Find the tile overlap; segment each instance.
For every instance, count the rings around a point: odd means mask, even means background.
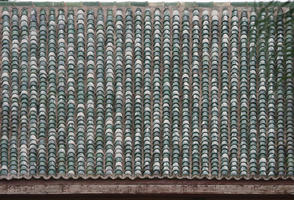
[[[32,177],[97,178],[209,178],[226,179],[235,178],[260,179],[294,178],[294,112],[293,47],[293,15],[276,7],[260,11],[249,8],[230,8],[139,7],[131,6],[118,8],[98,7],[35,8],[7,7],[2,8],[1,39],[1,101],[0,172],[1,178],[28,178]]]

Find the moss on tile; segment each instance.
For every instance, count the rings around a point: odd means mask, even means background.
[[[130,5],[131,7],[130,2],[120,2],[116,3],[116,6],[121,7],[130,7]]]
[[[199,7],[213,7],[214,5],[214,3],[212,2],[199,2],[201,3],[197,3]]]
[[[14,2],[2,1],[0,1],[0,6],[14,6],[15,5]]]
[[[49,2],[34,2],[34,6],[39,7],[50,7],[51,5],[51,3]]]
[[[18,6],[32,6],[33,4],[33,2],[32,1],[29,1],[25,2],[15,2],[15,5]]]
[[[163,4],[165,5],[163,6],[170,7],[174,7],[179,5],[179,3],[177,2],[167,2]]]
[[[195,7],[199,5],[195,2],[185,2],[184,5],[184,7],[190,8],[188,7]]]
[[[100,2],[100,5],[103,6],[116,6],[116,2]]]
[[[148,6],[148,2],[147,1],[145,2],[130,2],[130,5],[133,6],[143,7],[147,7]]]
[[[85,6],[99,6],[100,4],[100,2],[96,1],[98,2],[83,2],[82,4]]]
[[[52,6],[55,7],[62,7],[66,4],[63,2],[52,2]]]

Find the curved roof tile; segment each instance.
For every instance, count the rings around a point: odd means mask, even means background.
[[[0,179],[75,179],[79,178],[146,179],[168,178],[173,179],[250,179],[259,180],[294,179],[294,105],[293,56],[290,52],[293,48],[293,15],[287,15],[285,10],[271,9],[256,12],[246,9],[195,8],[171,7],[164,8],[144,7],[98,8],[94,7],[78,8],[3,8],[2,16],[1,69],[1,96]]]

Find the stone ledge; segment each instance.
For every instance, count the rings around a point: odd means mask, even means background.
[[[294,181],[208,181],[206,180],[202,181],[192,180],[188,181],[172,180],[139,180],[135,181],[129,180],[123,180],[119,181],[115,180],[41,180],[32,180],[28,181],[22,180],[15,180],[13,181],[0,181],[0,194],[78,194],[105,194],[109,195],[118,194],[133,194],[140,195],[151,194],[155,195],[158,194],[177,195],[181,194],[186,195],[195,195],[204,194],[215,195],[219,194],[230,195],[244,195],[248,194],[255,195],[294,195]]]

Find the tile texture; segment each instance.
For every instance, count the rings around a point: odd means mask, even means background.
[[[21,178],[168,178],[265,179],[294,178],[294,137],[293,16],[278,8],[254,12],[252,8],[243,9],[230,7],[186,8],[179,6],[160,8],[137,5],[128,7],[83,7],[45,8],[3,7],[1,17],[1,117],[0,146],[0,178],[6,179]]]

